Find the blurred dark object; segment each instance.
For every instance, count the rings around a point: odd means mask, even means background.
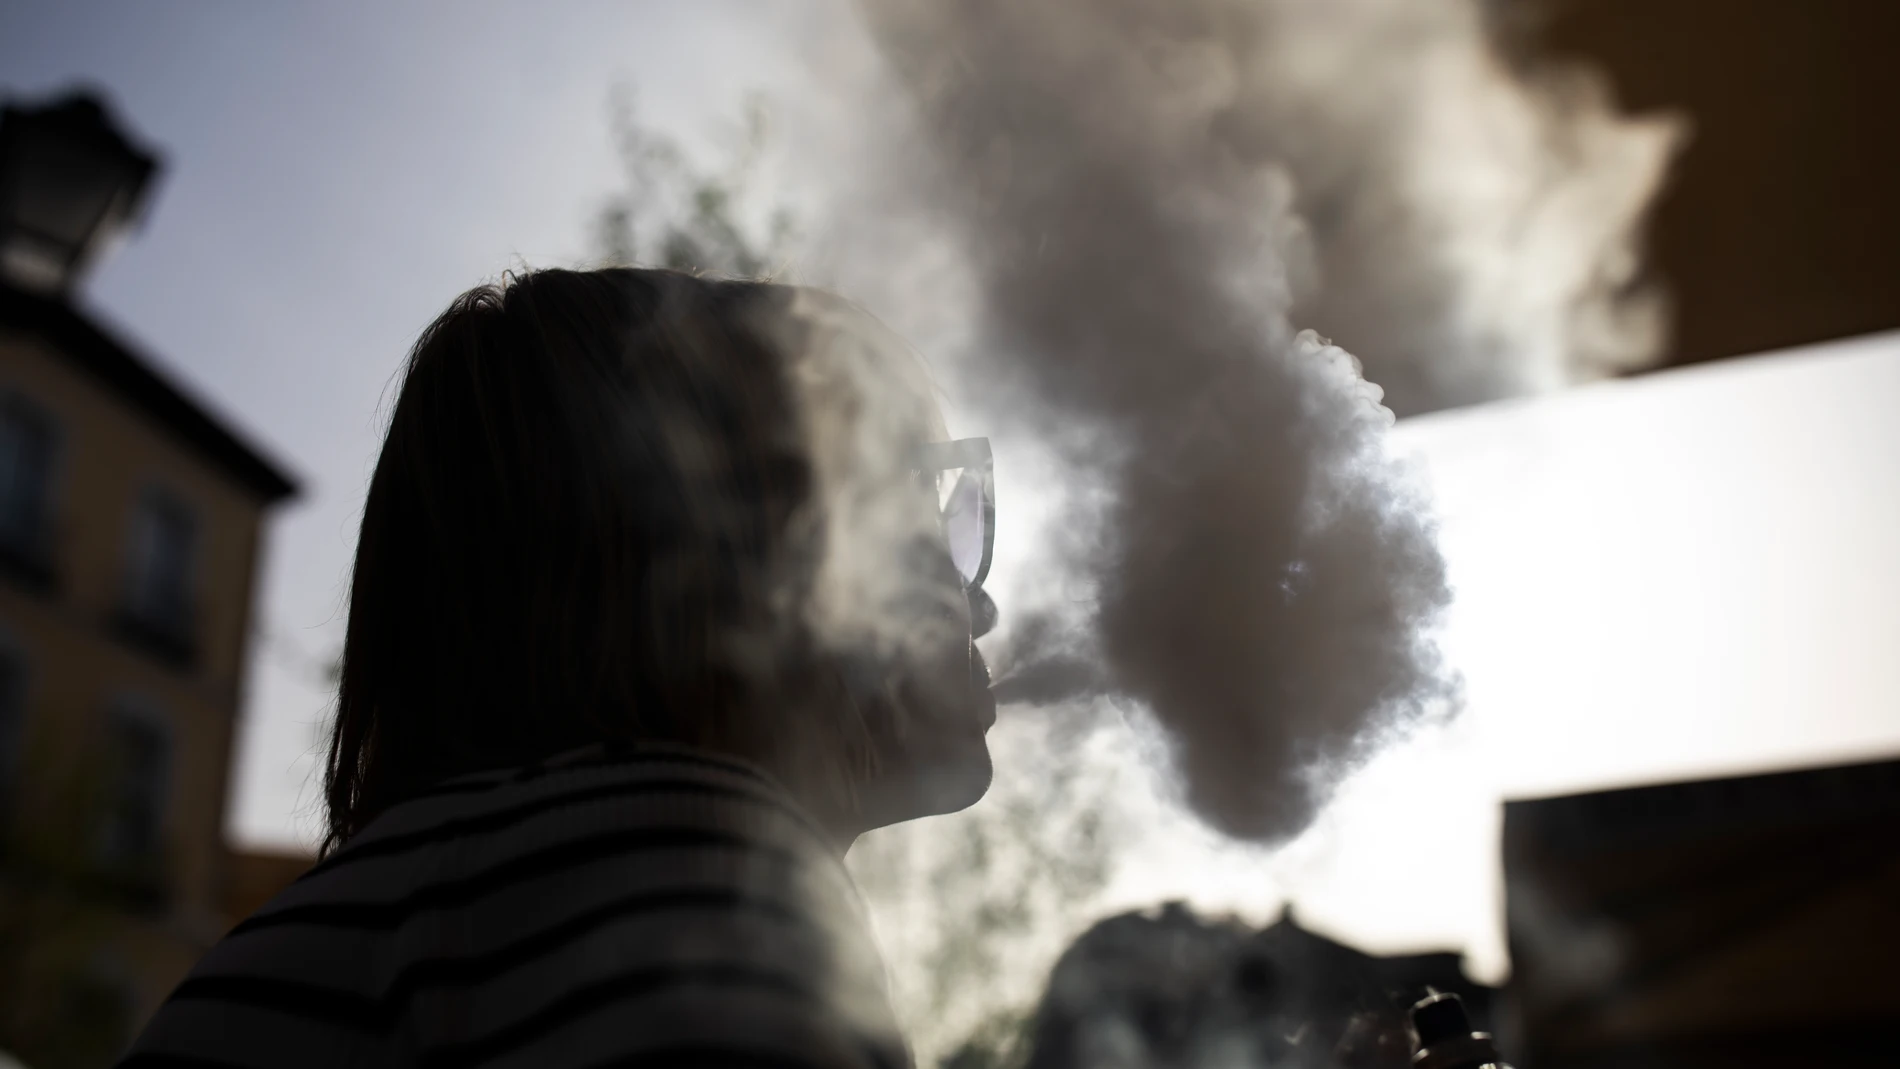
[[[1584,58],[1607,71],[1624,108],[1639,113],[1678,108],[1691,116],[1691,137],[1650,220],[1650,262],[1670,291],[1674,307],[1673,341],[1664,362],[1680,365],[1900,327],[1900,196],[1900,68],[1891,55],[1900,36],[1900,5],[1880,0],[1726,0],[1492,0],[1493,9],[1524,54]]]
[[[202,950],[227,930],[231,872],[223,837],[227,783],[251,632],[250,612],[264,518],[296,490],[289,477],[73,299],[76,281],[116,230],[135,217],[154,171],[151,155],[123,142],[98,101],[78,96],[45,108],[6,107],[0,126],[0,551],[0,1048],[41,1069],[105,1065]]]
[[[1900,760],[1888,762],[1656,786],[1506,804],[1504,838],[1511,957],[1509,1048],[1521,1064],[1543,1069],[1667,1066],[1671,1069],[1894,1065],[1900,994],[1895,972],[1900,947]]]
[[[1451,993],[1435,993],[1413,1005],[1410,1014],[1419,1049],[1411,1062],[1414,1069],[1506,1069],[1489,1034],[1474,1030],[1460,998]]]
[[[44,294],[67,291],[111,240],[140,217],[159,166],[155,156],[126,138],[96,95],[80,91],[41,106],[7,105],[0,113],[0,271],[11,284]]]
[[[1058,961],[1034,1022],[1028,1065],[1032,1069],[1193,1066],[1219,1064],[1301,1067],[1402,1067],[1410,1065],[1413,1047],[1406,1007],[1433,988],[1464,994],[1481,1019],[1488,1017],[1491,990],[1465,979],[1457,955],[1445,953],[1390,957],[1370,956],[1302,928],[1290,915],[1261,930],[1234,921],[1202,918],[1175,902],[1158,910],[1124,914],[1104,920],[1079,937]]]

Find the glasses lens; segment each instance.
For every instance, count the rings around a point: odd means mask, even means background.
[[[982,567],[987,538],[987,525],[981,480],[973,471],[965,469],[957,473],[942,501],[942,512],[945,534],[953,563],[966,582],[976,582]]]

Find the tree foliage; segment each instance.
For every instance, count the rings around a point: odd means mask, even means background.
[[[781,273],[795,231],[791,210],[781,205],[762,207],[758,200],[757,175],[770,140],[769,110],[761,97],[748,97],[735,136],[729,137],[725,160],[716,167],[703,167],[677,140],[641,122],[631,90],[616,91],[610,107],[612,134],[624,185],[600,208],[594,224],[597,253],[612,263],[649,265],[733,278],[766,278]]]

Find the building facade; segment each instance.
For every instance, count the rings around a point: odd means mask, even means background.
[[[100,226],[127,215],[128,196],[100,182],[99,212],[84,213],[89,151],[115,148],[98,102],[76,98],[37,112],[8,107],[0,135],[0,1049],[39,1069],[104,1064],[224,928],[231,880],[223,833],[234,729],[241,701],[263,522],[269,510],[295,493],[290,478],[159,373],[152,363],[74,302],[71,283],[101,240]]]
[[[60,913],[89,907],[98,914],[72,917],[73,945],[41,951],[72,960],[33,972],[35,991],[9,993],[30,1003],[102,1003],[98,1011],[48,1004],[35,1013],[52,1021],[73,1012],[96,1012],[116,1032],[141,1019],[225,926],[224,814],[234,726],[239,708],[262,521],[269,507],[291,494],[291,482],[148,368],[125,346],[63,301],[9,289],[0,293],[0,680],[0,777],[10,898],[55,896],[65,903],[40,903]],[[23,902],[11,900],[12,921],[53,927],[14,938],[64,937],[65,919],[41,917]]]
[[[1900,760],[1636,788],[1506,804],[1504,833],[1507,909],[1513,977],[1507,989],[1510,1053],[1517,1064],[1543,1069],[1728,1069],[1889,1066],[1900,1062],[1900,831]]]

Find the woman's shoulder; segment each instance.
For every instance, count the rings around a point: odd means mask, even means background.
[[[594,747],[521,768],[458,777],[389,809],[246,923],[253,926],[278,923],[270,919],[349,903],[399,927],[415,914],[514,908],[516,899],[568,882],[601,880],[659,891],[664,885],[710,887],[744,882],[753,890],[856,896],[821,828],[769,776],[737,760],[680,747],[653,746],[610,751]]]
[[[902,1047],[890,1022],[882,969],[849,878],[815,826],[769,777],[736,761],[675,748],[575,754],[527,768],[458,778],[392,809],[234,931],[199,967],[167,1007],[172,1021],[209,1011],[284,1016],[329,1038],[446,1052],[517,1051],[563,1065],[560,1050],[665,1041],[687,1047],[733,1041],[718,1020],[750,1021],[760,1043],[861,1051],[838,1064],[885,1064]]]

